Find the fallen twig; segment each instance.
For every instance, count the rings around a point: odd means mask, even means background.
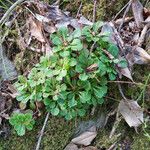
[[[140,85],[144,85],[141,83],[139,83],[127,81],[107,81],[110,83],[115,83],[128,84]]]
[[[128,100],[127,99],[124,94],[120,84],[118,81],[117,85],[118,84],[119,91],[121,95],[124,100]]]
[[[121,12],[128,6],[131,0],[130,1],[117,13],[113,19],[113,21],[116,20],[116,19]]]
[[[138,46],[141,47],[144,42],[147,31],[150,25],[148,24],[146,24],[143,29],[141,33],[141,35],[139,39],[138,40]]]
[[[93,15],[93,19],[92,22],[94,23],[96,19],[96,8],[97,0],[94,0]]]
[[[124,13],[122,21],[119,27],[119,33],[123,25],[126,15],[128,12],[131,6],[132,2],[132,0],[130,0],[126,9]]]
[[[110,133],[109,138],[113,138],[112,137],[114,134],[122,118],[123,117],[119,117],[119,112],[117,111],[116,115],[116,119],[114,123],[113,127]]]
[[[108,149],[108,150],[112,150],[116,148],[116,146],[117,142],[113,143]]]
[[[36,150],[39,150],[41,142],[41,140],[43,136],[46,125],[49,117],[50,113],[47,113],[46,117],[45,118],[43,126],[41,131],[40,132],[39,138],[36,146]]]
[[[3,25],[4,24],[6,20],[14,9],[16,8],[16,6],[20,4],[26,0],[17,0],[6,12],[3,16],[0,21],[0,25]]]
[[[76,18],[78,18],[79,15],[82,7],[82,1],[77,12]]]

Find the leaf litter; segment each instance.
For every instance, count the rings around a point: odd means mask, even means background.
[[[104,35],[109,33],[109,41],[110,41],[117,46],[119,50],[118,60],[125,59],[129,64],[124,68],[119,67],[121,66],[116,66],[119,78],[123,78],[121,77],[124,76],[133,81],[132,74],[133,64],[149,64],[150,62],[150,10],[144,8],[139,0],[130,1],[133,16],[127,17],[127,8],[123,18],[116,19],[110,22],[105,22],[101,29],[100,35]],[[49,39],[49,34],[56,32],[58,28],[64,26],[72,28],[70,29],[81,28],[86,25],[91,26],[93,23],[81,15],[78,19],[71,17],[66,13],[60,10],[58,6],[51,6],[42,2],[36,1],[29,1],[22,4],[22,8],[18,16],[14,18],[19,22],[20,19],[25,21],[20,25],[19,23],[20,35],[25,45],[23,49],[31,50],[39,53],[43,53],[47,55],[52,55],[51,42]],[[130,127],[137,127],[143,123],[143,112],[142,108],[138,105],[137,101],[129,100],[121,100],[118,107],[118,110]],[[82,149],[76,145],[81,145],[88,146],[93,141],[97,134],[97,126],[91,121],[86,122],[93,125],[87,127],[89,128],[85,128],[86,126],[84,123],[79,124],[79,128],[84,124],[83,131],[79,133],[73,138],[71,142],[66,148],[66,150],[75,150]],[[8,119],[10,115],[6,113],[12,106],[12,100],[17,96],[17,92],[11,84],[7,85],[5,92],[1,87],[0,100],[1,104],[0,109],[0,124],[3,118]],[[11,76],[7,76],[3,75],[3,64],[0,70],[0,74],[3,80],[7,79],[8,80],[17,76],[14,66],[11,64],[12,74],[10,70]],[[109,53],[106,49],[107,56],[111,58]],[[5,24],[5,25],[12,20],[10,18]],[[88,147],[84,147],[83,149],[88,149]],[[95,68],[97,64],[93,64]],[[0,52],[3,52],[1,48]],[[9,102],[9,104],[6,103]]]

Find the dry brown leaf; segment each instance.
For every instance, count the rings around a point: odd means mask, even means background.
[[[19,95],[18,94],[17,90],[12,84],[8,84],[8,90],[10,91],[9,94],[12,98],[17,98],[15,97]]]
[[[141,28],[142,27],[142,23],[144,20],[143,14],[144,10],[143,6],[139,0],[132,0],[132,9],[135,21],[138,28]]]
[[[43,42],[45,42],[45,39],[42,32],[42,23],[34,19],[32,18],[34,17],[30,17],[29,20],[29,24],[30,28],[31,36],[35,37],[38,41]]]
[[[131,74],[131,70],[130,72],[129,68],[125,67],[127,68],[119,68],[117,69],[119,74],[119,77],[122,78],[122,75],[133,81],[132,75]]]
[[[136,46],[134,46],[131,52],[127,54],[126,58],[127,58],[131,66],[134,64],[146,64],[150,63],[150,56],[143,48]]]
[[[88,131],[86,131],[78,136],[74,138],[73,138],[71,142],[75,143],[74,144],[87,146],[90,145],[93,140],[96,136],[97,135],[96,126],[92,126],[89,130],[88,128]]]
[[[92,26],[94,24],[92,22],[87,19],[83,16],[81,16],[78,22],[83,25],[87,25]]]
[[[72,144],[74,143],[69,143],[65,148],[64,150],[79,150],[77,146],[78,145]]]
[[[129,100],[131,101],[127,100],[123,100],[121,101],[120,102],[118,108],[119,112],[121,113],[125,120],[131,128],[132,127],[137,127],[143,123],[143,111],[139,105],[138,105],[137,101]]]

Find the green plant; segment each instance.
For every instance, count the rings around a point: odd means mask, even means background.
[[[84,116],[89,107],[93,105],[103,104],[104,100],[104,96],[106,95],[108,87],[107,86],[107,80],[115,80],[117,73],[115,67],[116,64],[120,63],[120,66],[126,67],[126,63],[124,60],[118,61],[118,55],[119,51],[116,45],[109,42],[108,34],[101,36],[99,33],[99,29],[103,24],[102,22],[98,22],[91,26],[86,26],[82,29],[75,29],[74,31],[70,31],[65,27],[60,28],[58,31],[50,36],[53,46],[53,56],[42,56],[39,63],[32,69],[27,78],[23,76],[20,76],[17,83],[15,84],[18,90],[19,95],[16,99],[22,103],[28,103],[33,104],[37,101],[43,102],[46,106],[46,110],[55,116],[62,116],[69,120],[78,116]],[[108,57],[104,50],[107,50],[113,57],[113,59],[108,58]]]
[[[30,113],[24,113],[26,114],[20,113],[14,113],[11,117],[9,121],[12,126],[14,126],[14,128],[19,136],[23,136],[25,133],[26,128],[28,130],[32,130],[33,126],[35,122],[32,117],[32,114]]]

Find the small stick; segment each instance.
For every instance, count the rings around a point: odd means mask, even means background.
[[[61,0],[57,0],[53,5],[60,5]]]
[[[76,17],[77,19],[79,15],[82,7],[82,1],[81,3],[78,10]]]
[[[144,84],[140,83],[139,83],[127,81],[107,81],[110,83],[116,83],[129,84],[142,85]]]
[[[115,147],[116,149],[116,146],[117,142],[113,143],[108,149],[109,150],[114,150]]]
[[[45,118],[43,126],[41,131],[40,132],[39,138],[36,146],[36,150],[39,150],[41,142],[44,132],[46,126],[50,113],[47,113],[46,118]]]
[[[119,117],[119,112],[117,111],[116,115],[116,119],[114,123],[113,127],[110,133],[109,138],[113,138],[112,137],[114,134],[122,118],[123,117]]]
[[[122,22],[119,27],[119,33],[123,25],[126,15],[128,12],[132,3],[132,0],[130,0],[126,9],[124,13]]]
[[[26,0],[19,0],[15,2],[6,12],[3,16],[0,21],[0,25],[3,25],[4,24],[6,20],[12,12],[17,6],[18,5],[25,1]]]
[[[116,83],[118,84],[119,91],[121,95],[124,100],[128,100],[127,99],[124,94],[122,89],[120,83]]]
[[[140,38],[138,40],[138,46],[141,47],[144,42],[147,31],[150,25],[148,24],[146,24],[143,29],[141,33]]]
[[[96,8],[97,0],[94,0],[93,15],[93,21],[92,22],[94,23],[96,19]]]
[[[113,20],[114,21],[118,16],[129,4],[131,0],[117,13]]]

